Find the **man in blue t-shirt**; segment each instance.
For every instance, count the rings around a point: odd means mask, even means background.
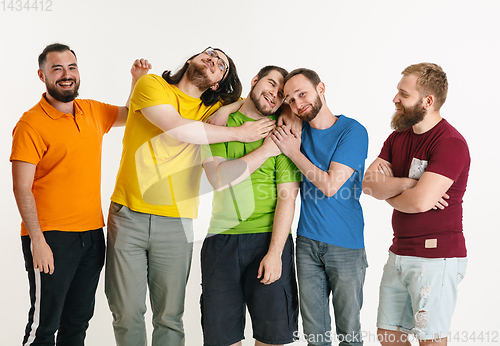
[[[363,234],[364,224],[362,210],[359,201],[368,146],[368,138],[366,129],[356,121],[342,115],[336,116],[329,110],[324,98],[325,86],[314,71],[306,69],[297,69],[286,75],[284,93],[293,113],[303,121],[302,136],[287,127],[281,127],[274,131],[273,139],[282,152],[292,160],[301,171],[304,178],[300,185],[301,199],[301,211],[297,234],[297,269],[301,311],[303,320],[304,338],[312,345],[330,345],[334,337],[331,331],[331,320],[329,312],[329,296],[331,291],[335,317],[337,337],[341,345],[362,345],[361,335],[360,314],[363,298],[363,287],[367,265]]]

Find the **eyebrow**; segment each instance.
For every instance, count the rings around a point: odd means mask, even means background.
[[[52,68],[59,67],[63,67],[63,65],[59,64],[55,64],[50,67]],[[76,63],[72,63],[67,66],[77,66],[77,65]]]

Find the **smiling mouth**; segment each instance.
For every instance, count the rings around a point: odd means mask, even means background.
[[[299,114],[303,114],[304,112],[310,108],[310,107],[311,106],[307,105],[303,107],[299,110]]]
[[[264,95],[263,93],[264,100],[265,99],[270,106],[273,107],[276,105],[268,95]]]
[[[68,89],[72,87],[75,83],[75,81],[73,80],[64,80],[62,81],[58,81],[57,84],[58,85],[61,87],[65,89]]]
[[[206,60],[202,60],[203,64],[207,67],[208,70],[213,73],[214,72],[212,64],[211,64],[207,61]]]

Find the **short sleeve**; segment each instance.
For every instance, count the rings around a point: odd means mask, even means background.
[[[296,166],[293,161],[283,154],[279,154],[276,159],[276,183],[278,184],[292,182],[300,182],[302,179],[302,174],[300,170]]]
[[[332,156],[331,161],[343,164],[357,171],[364,169],[364,166],[367,155],[368,147],[368,135],[366,130],[360,123],[354,123],[343,131],[337,147]]]
[[[47,147],[37,131],[24,121],[19,121],[13,131],[12,153],[11,151],[10,161],[21,161],[30,163],[36,165],[39,163],[47,149]]]
[[[101,125],[102,134],[108,133],[114,124],[118,116],[118,112],[119,110],[118,106],[104,103],[92,100],[84,100],[90,104],[94,117],[98,118]]]
[[[203,157],[204,160],[209,157],[217,156],[225,158],[227,158],[227,156],[226,143],[216,143],[212,144],[203,146],[205,148],[201,149],[205,151],[205,153]]]
[[[159,76],[152,74],[148,74],[141,77],[135,85],[130,101],[131,105],[136,111],[144,108],[164,104],[176,104],[176,99],[173,91],[164,86],[162,81],[166,82]]]
[[[425,172],[431,172],[442,175],[456,181],[459,177],[461,173],[466,167],[471,159],[467,145],[461,140],[457,138],[446,138],[435,145],[430,154],[429,162]]]
[[[392,145],[395,132],[393,132],[385,141],[378,157],[388,162],[392,162]]]

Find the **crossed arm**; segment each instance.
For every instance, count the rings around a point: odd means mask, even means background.
[[[446,199],[450,198],[446,193],[453,183],[453,180],[442,175],[430,172],[425,172],[419,180],[404,177],[400,178],[394,176],[391,163],[378,157],[368,168],[365,174],[363,185],[363,192],[376,198],[381,200],[385,200],[395,209],[401,212],[408,213],[421,213],[433,209],[443,209],[448,206]]]

